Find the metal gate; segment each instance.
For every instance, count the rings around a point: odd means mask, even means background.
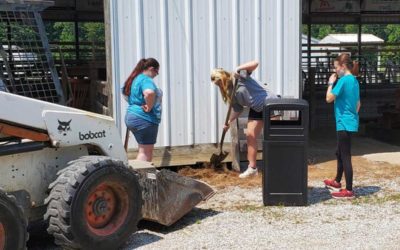
[[[54,103],[65,104],[64,97],[58,76],[50,50],[43,22],[39,12],[50,5],[53,1],[43,1],[34,3],[31,1],[15,1],[19,3],[10,3],[11,1],[4,3],[0,2],[0,81],[0,85],[5,90],[20,95]]]

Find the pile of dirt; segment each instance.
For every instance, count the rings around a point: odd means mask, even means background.
[[[219,189],[231,186],[238,186],[246,188],[257,187],[261,186],[261,172],[257,177],[245,179],[238,178],[239,173],[228,169],[226,167],[218,169],[215,169],[207,166],[207,167],[198,168],[186,167],[179,170],[179,174],[186,176],[203,181],[214,187]]]
[[[261,187],[262,183],[262,174],[260,170],[257,177],[242,179],[238,177],[239,173],[226,168],[216,169],[209,167],[195,168],[189,167],[185,167],[179,170],[179,174],[203,181],[216,188],[221,189],[226,187],[237,186],[244,188]],[[360,156],[354,156],[352,160],[354,172],[354,181],[368,179],[374,182],[379,183],[380,180],[392,178],[394,176],[400,176],[400,166],[394,165],[384,162],[372,162]],[[335,177],[337,160],[329,160],[331,161],[322,162],[315,164],[308,164],[308,181],[310,182],[321,181],[327,178],[331,178]]]

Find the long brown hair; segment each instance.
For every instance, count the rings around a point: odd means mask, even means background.
[[[151,67],[157,69],[159,68],[159,64],[157,60],[153,58],[146,58],[148,59],[142,58],[137,64],[125,82],[123,94],[127,96],[130,96],[131,88],[132,83],[135,78],[145,70]]]
[[[346,53],[342,53],[335,59],[339,64],[341,66],[345,65],[347,69],[349,69],[354,76],[358,76],[359,74],[359,63],[356,61],[352,61],[350,55]]]
[[[218,85],[224,102],[227,103],[231,103],[231,97],[233,89],[233,76],[228,72],[221,68],[217,68],[212,70],[211,75],[211,80],[214,84]]]

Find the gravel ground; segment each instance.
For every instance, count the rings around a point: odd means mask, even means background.
[[[142,223],[138,232],[131,236],[127,243],[122,248],[123,250],[138,249],[241,249],[245,248],[258,249],[320,249],[341,247],[347,249],[399,249],[400,239],[400,178],[395,178],[377,186],[369,185],[367,180],[355,183],[356,200],[350,201],[339,201],[331,199],[328,191],[318,182],[309,183],[309,206],[303,207],[262,207],[262,193],[261,188],[250,188],[230,187],[222,189],[206,203],[201,204],[191,212],[171,227],[166,227],[153,223]],[[46,241],[29,249],[60,249]]]
[[[309,196],[310,205],[306,207],[262,207],[262,193],[261,188],[244,189],[239,187],[232,187],[221,190],[208,202],[199,206],[171,228],[155,228],[148,226],[136,233],[122,249],[241,249],[245,248],[260,249],[306,249],[335,248],[339,247],[347,249],[399,249],[400,239],[400,178],[385,183],[381,183],[379,187],[361,183],[356,183],[355,190],[358,197],[352,201],[339,201],[331,199],[328,191],[319,183],[310,183]]]
[[[334,248],[355,249],[400,249],[400,166],[388,158],[397,160],[398,156],[391,154],[389,158],[380,154],[374,156],[369,154],[379,152],[400,152],[400,148],[363,138],[356,138],[354,150],[353,164],[355,169],[354,189],[358,198],[351,201],[339,201],[332,199],[328,190],[323,187],[321,180],[334,174],[336,163],[333,155],[335,143],[315,142],[310,153],[309,180],[309,205],[305,207],[263,207],[262,202],[261,178],[243,181],[238,181],[237,174],[213,173],[207,181],[216,185],[217,194],[208,201],[198,206],[171,227],[165,227],[151,222],[142,222],[137,233],[133,234],[123,246],[121,250],[140,249],[241,249],[245,248],[256,249],[322,249]],[[61,249],[51,243],[51,239],[32,236],[29,249],[52,250]]]

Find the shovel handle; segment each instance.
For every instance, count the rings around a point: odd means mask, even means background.
[[[124,147],[125,151],[128,152],[128,148],[129,136],[129,130],[130,129],[126,128],[126,132],[125,136]]]
[[[233,89],[231,96],[231,103],[230,101],[229,105],[225,120],[225,126],[228,126],[228,124],[231,112],[232,106],[232,100],[233,96],[236,91],[236,88],[238,79],[236,77],[234,82]],[[223,130],[220,142],[220,152],[222,152],[222,147],[227,130]]]
[[[223,145],[222,147],[226,133],[225,129],[222,133],[221,139],[220,142],[220,151],[222,154],[222,149]]]
[[[224,140],[224,139],[226,135],[227,130],[223,130],[220,141],[220,150],[222,153],[222,147]],[[229,119],[231,111],[232,105],[233,104],[230,104],[228,109],[225,121],[225,124],[227,127]]]

